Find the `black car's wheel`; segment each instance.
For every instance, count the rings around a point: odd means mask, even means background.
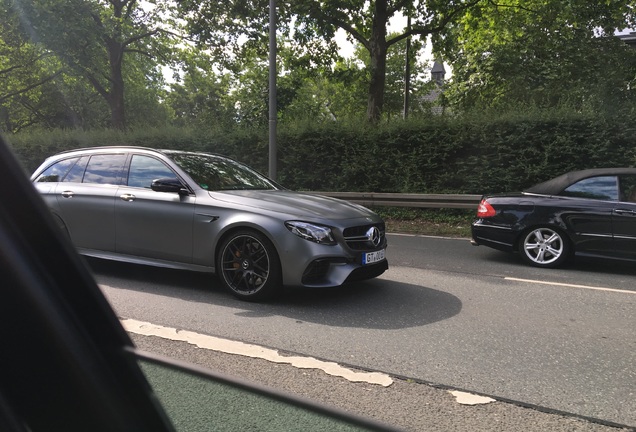
[[[280,260],[272,243],[263,235],[255,231],[239,231],[225,238],[221,246],[217,262],[217,272],[222,284],[237,297],[244,300],[255,301],[272,297],[281,290],[281,277]]]
[[[525,232],[519,245],[519,251],[523,259],[531,265],[539,267],[556,267],[564,263],[568,258],[570,251],[568,240],[560,231],[547,227],[537,227]]]

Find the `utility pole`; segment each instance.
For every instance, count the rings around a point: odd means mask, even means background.
[[[276,180],[277,174],[277,144],[276,140],[277,136],[277,96],[276,87],[277,69],[276,60],[277,54],[276,35],[277,29],[276,20],[276,0],[270,0],[269,11],[269,24],[270,28],[269,33],[269,176],[272,180]]]
[[[408,117],[408,114],[410,98],[410,59],[411,37],[409,36],[406,41],[406,53],[405,57],[404,80],[404,95],[403,118],[405,121]],[[410,30],[411,28],[411,18],[409,13],[407,20],[407,29]]]

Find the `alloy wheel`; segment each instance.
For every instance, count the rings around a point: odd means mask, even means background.
[[[280,260],[274,245],[265,235],[254,230],[242,230],[234,233],[223,240],[217,258],[216,267],[221,283],[237,297],[243,300],[252,301],[257,301],[271,298],[276,296],[282,292],[282,274]]]
[[[542,227],[529,231],[525,237],[521,246],[521,251],[524,258],[532,265],[546,267],[553,267],[564,261],[567,256],[567,243],[559,232],[547,227]]]
[[[270,268],[270,261],[267,250],[259,240],[249,235],[241,235],[233,238],[225,245],[222,255],[222,275],[231,290],[245,294],[253,294],[262,288],[268,280]]]

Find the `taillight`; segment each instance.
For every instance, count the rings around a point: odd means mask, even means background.
[[[485,218],[492,217],[496,215],[496,211],[495,210],[492,206],[486,199],[482,199],[478,206],[477,211],[477,217],[481,218]]]

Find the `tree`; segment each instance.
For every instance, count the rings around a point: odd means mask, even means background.
[[[629,27],[634,20],[629,0],[606,2],[590,2],[586,0],[563,2],[559,0],[500,0],[496,2],[485,2],[469,11],[450,27],[444,38],[439,37],[435,44],[453,66],[453,82],[446,90],[446,95],[458,109],[481,109],[486,108],[509,109],[516,106],[547,108],[566,106],[577,110],[588,109],[596,110],[619,106],[629,98],[636,70],[636,52],[612,36],[615,30]]]
[[[297,46],[281,43],[278,50],[280,75],[277,79],[277,113],[279,121],[286,121],[303,120],[308,118],[319,121],[330,117],[326,94],[320,91],[321,86],[324,82],[323,74],[325,70],[319,65],[311,64],[311,59],[300,53]],[[235,102],[233,104],[236,110],[236,121],[243,126],[254,126],[265,127],[269,122],[268,109],[269,64],[267,55],[255,49],[245,51],[241,60],[242,68],[236,68],[229,98]]]
[[[166,96],[165,103],[171,111],[172,121],[179,126],[190,126],[211,128],[217,126],[223,127],[233,124],[235,120],[235,108],[230,96],[230,80],[227,74],[223,74],[214,70],[213,63],[207,53],[195,48],[181,51],[180,72],[175,75],[176,81],[170,85],[170,89]]]
[[[404,110],[405,75],[405,60],[407,56],[407,40],[403,39],[390,47],[387,53],[385,94],[384,99],[383,117],[387,119],[394,118],[403,118]],[[409,59],[410,86],[409,110],[415,113],[419,112],[420,99],[431,90],[427,83],[431,78],[426,72],[426,62],[420,60],[417,55],[423,48],[421,41],[417,40],[411,43]],[[367,69],[370,61],[368,52],[363,48],[357,51],[358,58],[364,59]]]
[[[366,101],[366,84],[368,80],[364,68],[357,59],[346,59],[336,63],[333,68],[325,68],[311,75],[306,75],[295,90],[295,98],[286,108],[281,115],[283,121],[309,120],[313,123],[322,122],[342,121],[346,119],[357,119],[364,116],[364,105]]]
[[[357,0],[329,0],[325,1],[299,0],[294,2],[292,7],[303,30],[332,38],[337,28],[347,32],[349,38],[358,42],[368,51],[370,58],[368,68],[370,80],[368,90],[367,117],[372,122],[378,121],[384,108],[387,65],[387,57],[390,47],[412,36],[418,36],[425,40],[428,36],[443,32],[449,24],[462,16],[466,11],[480,3],[483,0],[424,0],[417,2],[410,0],[377,0],[373,1]],[[389,22],[392,18],[400,15],[411,17],[411,26],[406,28],[400,33],[388,35],[387,30]]]
[[[325,54],[334,55],[336,51],[334,37],[338,29],[344,30],[352,41],[356,41],[368,51],[370,60],[367,67],[369,80],[367,91],[367,118],[373,122],[378,121],[384,108],[387,64],[387,56],[390,47],[412,36],[425,37],[441,32],[464,12],[484,0],[425,0],[418,2],[411,0],[322,0],[290,0],[279,2],[279,24],[281,32],[285,31],[306,49],[315,53],[317,58],[326,59]],[[259,46],[262,51],[268,46],[262,42],[266,36],[268,2],[263,0],[235,2],[229,0],[217,1],[185,0],[179,3],[183,14],[188,20],[190,32],[195,35],[200,43],[208,43],[220,55],[227,57],[227,47],[244,45]],[[392,18],[400,15],[412,17],[412,26],[394,35],[388,35],[387,26]],[[322,45],[313,43],[317,38],[327,43]]]
[[[19,28],[17,18],[7,1],[3,0],[0,3],[0,14],[5,18],[0,21],[0,121],[2,125],[2,129],[8,132],[16,132],[36,122],[43,117],[40,105],[42,94],[50,94],[50,89],[42,91],[42,87],[49,86],[54,79],[61,74],[61,67],[54,57],[38,49]]]
[[[122,130],[126,126],[124,65],[128,56],[134,54],[143,56],[154,61],[167,54],[167,48],[170,44],[169,33],[163,30],[159,23],[166,19],[164,3],[147,2],[147,7],[143,9],[137,0],[37,0],[25,1],[9,0],[21,18],[24,31],[30,35],[34,43],[55,54],[68,69],[86,79],[98,94],[107,102],[111,115],[111,126]]]

